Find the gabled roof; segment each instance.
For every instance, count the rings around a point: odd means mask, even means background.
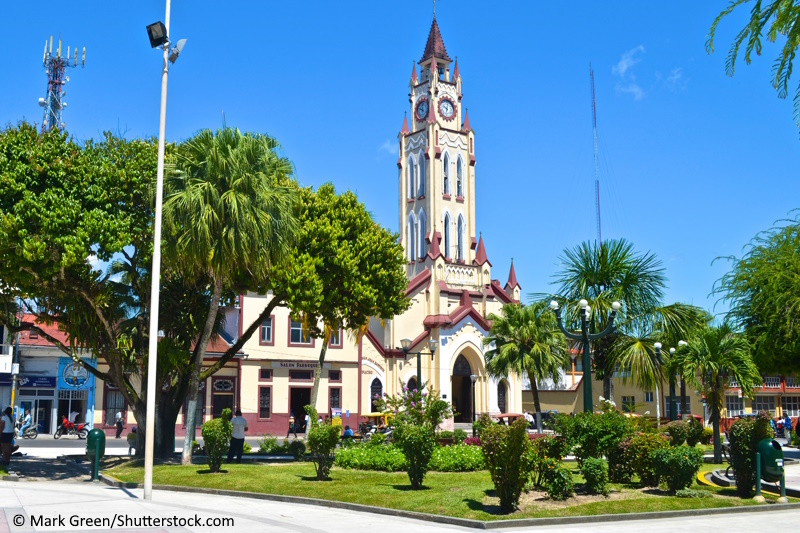
[[[406,296],[408,296],[416,290],[428,283],[431,277],[431,273],[430,269],[425,269],[409,281],[405,293]]]
[[[425,49],[420,63],[421,63],[432,57],[437,57],[449,62],[451,59],[447,54],[437,22],[434,16]]]

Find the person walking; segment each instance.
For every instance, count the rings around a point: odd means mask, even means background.
[[[784,435],[787,441],[787,444],[791,444],[792,440],[791,435],[792,426],[791,419],[788,413],[785,416],[783,425],[784,427]]]
[[[248,429],[247,423],[242,415],[241,410],[237,409],[234,417],[231,421],[232,429],[232,435],[227,458],[228,462],[232,461],[235,455],[237,463],[240,463],[243,453],[243,447],[245,440],[245,433]]]
[[[12,452],[12,443],[14,435],[13,409],[9,406],[3,412],[2,417],[0,417],[0,450],[2,453],[2,464],[7,467],[9,465]]]
[[[131,431],[126,437],[129,446],[128,455],[131,456],[133,451],[135,452],[137,437],[137,430],[135,426],[131,430]]]
[[[117,411],[115,418],[116,434],[115,438],[120,440],[123,430],[123,416],[121,411]]]
[[[295,419],[293,415],[290,415],[289,420],[289,424],[287,432],[286,439],[288,439],[290,433],[293,433],[295,438],[298,438],[295,426]]]

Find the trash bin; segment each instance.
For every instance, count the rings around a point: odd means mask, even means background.
[[[86,455],[92,460],[94,460],[95,450],[99,450],[99,455],[98,459],[104,457],[106,437],[105,433],[99,429],[92,429],[88,434],[86,443]]]
[[[781,480],[783,473],[784,456],[780,444],[776,441],[772,439],[763,439],[758,444],[757,451],[760,455],[761,463],[761,479],[768,482],[777,482]]]

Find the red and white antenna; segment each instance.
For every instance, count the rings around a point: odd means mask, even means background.
[[[592,100],[592,113],[593,129],[594,151],[595,179],[596,213],[597,233],[598,243],[602,243],[601,224],[600,199],[599,182],[598,144],[597,133],[596,109],[594,79],[593,70],[590,63],[591,96]]]

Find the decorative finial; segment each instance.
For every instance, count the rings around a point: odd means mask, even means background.
[[[435,8],[436,0],[433,0],[433,16],[435,20]]]

